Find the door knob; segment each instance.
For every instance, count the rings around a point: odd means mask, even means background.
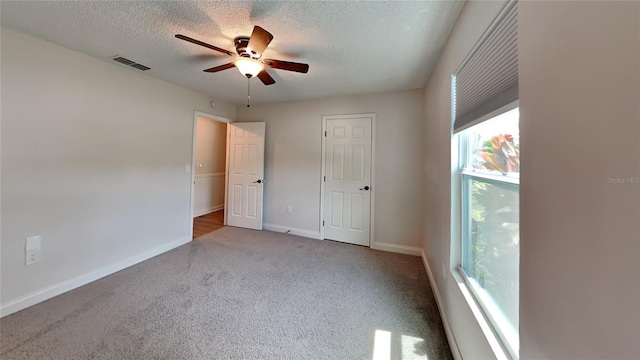
[[[257,179],[259,180],[252,182],[254,183],[258,183],[258,184],[262,183],[262,180],[261,179]]]
[[[371,188],[369,186],[365,186],[365,187],[359,189],[359,190],[363,190],[367,191]]]

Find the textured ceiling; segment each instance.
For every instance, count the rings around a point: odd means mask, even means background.
[[[233,39],[238,36],[249,36],[255,24],[273,33],[274,39],[263,55],[267,58],[308,63],[311,70],[306,74],[268,69],[277,84],[264,87],[257,78],[251,81],[252,102],[259,103],[419,88],[424,86],[463,2],[454,1],[349,2],[238,1],[200,2],[178,1],[1,1],[1,20],[3,25],[107,61],[116,54],[150,67],[147,74],[213,97],[239,104],[246,102],[247,81],[235,68],[212,74],[204,73],[203,69],[231,62],[232,57],[174,38],[175,34],[180,33],[235,52]]]

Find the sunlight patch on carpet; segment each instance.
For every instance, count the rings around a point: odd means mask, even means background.
[[[405,335],[401,335],[401,360],[428,360],[425,349],[425,342],[422,338]],[[381,330],[376,330],[374,337],[374,344],[372,360],[391,360],[392,342],[392,332]]]
[[[391,332],[380,330],[375,331],[374,343],[373,356],[372,360],[390,360],[391,356]]]
[[[401,339],[402,347],[402,360],[429,360],[423,348],[425,344],[424,339],[405,335],[402,335]]]

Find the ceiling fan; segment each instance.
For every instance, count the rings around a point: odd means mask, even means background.
[[[271,85],[276,82],[267,72],[266,68],[270,68],[297,72],[302,73],[307,73],[309,68],[308,64],[299,63],[270,59],[262,59],[262,54],[273,39],[273,35],[264,29],[255,25],[251,37],[239,37],[235,39],[235,46],[237,55],[232,52],[180,34],[175,35],[176,38],[196,44],[231,56],[237,56],[232,62],[203,70],[206,72],[213,73],[235,67],[244,75],[249,79],[256,76],[266,85]]]

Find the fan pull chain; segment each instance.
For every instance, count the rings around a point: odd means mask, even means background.
[[[251,101],[250,92],[250,82],[251,78],[249,76],[248,78],[248,85],[247,102],[247,106],[249,109],[250,105],[250,99]]]

